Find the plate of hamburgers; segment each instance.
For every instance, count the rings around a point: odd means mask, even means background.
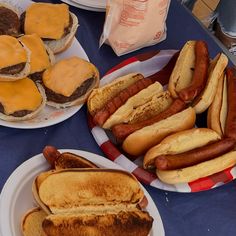
[[[92,89],[98,86],[99,77],[99,73],[97,69],[89,60],[86,54],[75,36],[79,24],[78,19],[69,9],[68,5],[64,4],[41,3],[37,3],[27,0],[22,1],[6,0],[0,4],[0,69],[0,88],[1,92],[0,101],[0,125],[9,127],[20,128],[38,128],[45,127],[59,123],[67,119],[76,113],[83,105]]]

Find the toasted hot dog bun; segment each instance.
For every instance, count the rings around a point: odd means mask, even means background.
[[[177,60],[174,68],[170,77],[168,85],[168,89],[173,97],[176,98],[178,97],[178,92],[184,88],[188,87],[190,84],[192,80],[193,73],[195,65],[195,47],[196,41],[187,41],[181,50]]]
[[[31,209],[24,215],[22,219],[21,226],[22,234],[25,236],[33,236],[31,235],[38,236],[46,236],[46,233],[45,235],[42,228],[42,224],[47,215],[41,208],[37,207],[32,209]]]
[[[73,13],[69,12],[69,7],[65,4],[38,3],[32,3],[21,16],[21,28],[25,34],[31,34],[35,33],[45,41],[48,46],[55,54],[63,51],[67,49],[71,44],[78,27],[78,21],[77,17]]]
[[[131,97],[127,100],[125,104],[118,108],[106,121],[103,125],[104,130],[105,129],[109,129],[113,126],[117,124],[123,123],[127,123],[130,118],[130,115],[139,107],[152,100],[153,96],[158,96],[160,92],[163,92],[163,88],[161,84],[158,82],[156,82],[143,89],[135,95]]]
[[[156,170],[156,173],[159,179],[164,182],[170,184],[174,184],[191,182],[200,178],[206,177],[219,172],[230,167],[234,166],[236,163],[236,153],[234,150],[223,155],[208,161],[203,162],[199,164],[181,169],[175,170],[170,170],[166,171]]]
[[[1,107],[0,115],[0,119],[8,121],[15,121],[28,120],[33,118],[40,113],[46,104],[46,97],[45,92],[43,88],[40,84],[36,84],[28,78],[25,78],[20,80],[9,82],[0,82],[0,109]]]
[[[221,76],[223,73],[228,63],[228,58],[222,53],[220,53],[214,58],[210,64],[208,75],[207,83],[202,93],[194,100],[193,105],[192,105],[195,110],[197,114],[204,112],[211,104],[215,96],[217,88],[217,86]]]
[[[154,125],[147,126],[129,135],[124,141],[122,147],[124,151],[131,155],[137,156],[143,154],[150,148],[157,144],[163,139],[167,136],[171,134],[182,130],[189,129],[193,127],[195,123],[196,116],[195,112],[193,108],[190,107],[165,119],[153,124]]]
[[[47,98],[47,104],[54,107],[59,108],[63,108],[81,104],[86,101],[93,88],[97,87],[99,83],[99,73],[96,67],[91,63],[81,58],[75,56],[69,58],[63,59],[59,61],[52,66],[45,70],[43,74],[42,79],[43,84]]]
[[[22,43],[17,39],[11,36],[7,35],[0,35],[0,81],[13,81],[18,80],[24,78],[28,76],[30,72],[30,50]]]
[[[142,74],[136,73],[132,73],[125,75],[118,78],[109,83],[94,89],[93,90],[90,95],[87,102],[88,110],[91,115],[94,116],[96,112],[102,108],[107,102],[109,100],[116,96],[117,94],[123,90],[137,81],[144,78]]]
[[[35,180],[33,184],[33,195],[40,206],[48,212],[49,216],[46,217],[42,224],[43,229],[47,235],[57,235],[61,234],[68,235],[81,235],[82,232],[87,235],[91,235],[91,225],[92,231],[100,235],[115,235],[148,235],[152,225],[152,219],[147,212],[141,210],[137,205],[144,197],[144,193],[135,177],[129,173],[121,170],[101,169],[68,169],[66,170],[51,171],[40,174]]]
[[[148,150],[144,157],[143,165],[145,169],[151,169],[155,167],[154,163],[157,156],[168,154],[176,154],[185,152],[205,145],[210,142],[216,141],[220,139],[220,135],[216,132],[210,129],[206,128],[192,128],[194,129],[190,129],[174,133],[174,134],[168,136],[164,139],[157,145]]]

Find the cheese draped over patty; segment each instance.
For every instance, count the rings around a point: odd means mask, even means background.
[[[43,82],[46,87],[56,93],[59,94],[63,95],[67,97],[70,97],[73,93],[82,83],[88,79],[99,75],[98,74],[97,70],[94,65],[89,62],[78,57],[72,57],[70,58],[61,60],[46,70],[43,74]]]
[[[64,4],[37,3],[34,3],[30,5],[30,6],[26,11],[24,27],[25,34],[31,34],[35,33],[40,36],[38,37],[49,39],[61,39],[64,33],[64,29],[69,26],[69,18],[70,18],[68,5]]]
[[[31,51],[30,60],[30,62],[31,74],[36,72],[40,72],[44,70],[50,66],[50,60],[43,42],[40,37],[36,34],[31,34],[33,35],[26,35],[22,36],[19,40],[24,44],[25,44],[27,48]]]
[[[13,114],[14,112],[22,110],[28,110],[33,111],[37,109],[41,104],[43,99],[34,82],[28,78],[25,78],[20,80],[8,82],[0,82],[0,102],[4,108],[4,113],[7,115]]]
[[[26,63],[27,61],[27,53],[25,49],[17,39],[11,36],[5,35],[1,35],[0,38],[0,69],[16,65],[22,63]]]

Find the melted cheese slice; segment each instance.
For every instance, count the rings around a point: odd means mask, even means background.
[[[25,50],[17,39],[11,36],[6,35],[2,35],[1,37],[0,35],[0,69],[26,62],[27,60],[27,55],[26,50]]]
[[[69,26],[69,10],[68,5],[64,4],[37,3],[34,3],[30,5],[30,6],[26,11],[25,22],[24,26],[25,34],[31,34],[35,33],[41,37],[41,38],[54,39],[61,39],[64,33],[64,29]]]
[[[24,110],[29,110],[33,111],[35,110],[41,105],[42,101],[42,97],[36,86],[33,81],[27,78],[26,78],[12,82],[0,82],[0,102],[3,106],[4,108],[4,112],[7,116],[17,111]]]
[[[46,50],[43,42],[39,36],[35,34],[31,34],[33,35],[25,35],[20,38],[20,41],[25,44],[27,48],[31,51],[30,59],[31,71],[30,73],[40,72],[49,67],[50,65],[50,60]]]
[[[72,58],[65,59],[58,62],[43,73],[43,82],[46,87],[50,89],[56,93],[63,95],[67,97],[71,96],[76,89],[86,80],[90,78],[94,77],[95,73],[94,66],[90,63],[80,58],[76,57],[70,57]]]

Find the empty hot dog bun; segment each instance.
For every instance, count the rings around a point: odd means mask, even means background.
[[[11,36],[7,35],[0,35],[0,81],[13,81],[18,80],[24,78],[28,76],[30,72],[30,50],[22,43],[17,39]]]
[[[138,207],[138,203],[143,199],[144,194],[137,180],[131,174],[124,171],[105,169],[66,169],[68,170],[51,171],[40,174],[35,180],[33,186],[33,193],[36,200],[43,209],[47,211],[49,215],[45,218],[42,224],[43,231],[48,235],[140,235],[148,235],[151,229],[153,220],[149,214]]]
[[[143,128],[136,131],[128,136],[124,141],[122,147],[124,151],[130,154],[135,156],[143,154],[149,149],[159,143],[163,139],[167,136],[171,134],[182,130],[189,129],[193,127],[195,123],[196,116],[195,112],[193,108],[190,107],[186,109],[173,115],[165,119]]]
[[[211,61],[208,73],[208,77],[206,85],[201,94],[194,100],[192,105],[195,110],[197,114],[204,112],[211,104],[216,94],[217,86],[221,76],[223,73],[228,63],[228,58],[222,53],[220,53]]]
[[[64,4],[39,3],[38,3],[32,3],[21,16],[21,27],[24,34],[32,34],[34,33],[41,37],[48,46],[55,54],[63,51],[67,49],[71,44],[78,27],[78,19],[74,14],[69,11],[68,5]]]
[[[31,235],[38,236],[46,236],[43,231],[42,227],[42,223],[44,219],[45,219],[47,215],[41,208],[37,207],[32,209],[31,209],[24,215],[22,219],[21,226],[22,234],[25,236],[33,236]]]
[[[48,46],[46,46],[39,36],[37,34],[33,34],[31,35],[25,35],[20,37],[19,40],[21,42],[30,50],[30,72],[29,77],[35,81],[41,81],[43,72],[53,64],[54,64],[55,60],[54,54]]]
[[[0,119],[8,121],[15,121],[26,120],[31,119],[40,113],[45,106],[46,102],[46,98],[45,93],[43,88],[40,84],[36,84],[28,78],[24,78],[16,81],[6,82],[0,82]]]
[[[84,103],[87,99],[92,89],[97,87],[99,83],[99,73],[96,67],[91,63],[81,58],[75,56],[69,58],[60,60],[52,66],[45,70],[43,74],[42,79],[43,84],[47,98],[47,104],[54,107],[59,108],[63,108]]]
[[[155,163],[154,163],[157,156],[169,154],[177,154],[185,152],[205,145],[210,142],[219,140],[220,139],[220,135],[216,132],[210,129],[206,128],[192,128],[194,129],[190,129],[174,133],[174,134],[168,136],[164,139],[157,145],[148,150],[144,157],[143,166],[146,169],[151,169],[155,168]]]
[[[236,163],[236,151],[230,151],[220,156],[210,160],[188,167],[182,169],[172,170],[162,171],[164,170],[156,170],[156,173],[159,179],[164,182],[170,184],[174,184],[190,182],[219,172],[224,170],[235,165]]]

